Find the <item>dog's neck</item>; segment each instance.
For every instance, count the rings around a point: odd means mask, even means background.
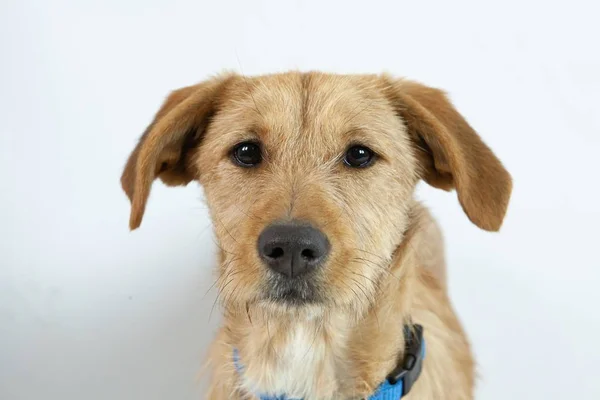
[[[250,393],[284,393],[291,398],[335,398],[341,394],[343,398],[372,391],[394,367],[404,346],[403,325],[410,321],[411,280],[415,279],[411,266],[415,264],[411,241],[415,240],[418,226],[411,223],[389,266],[389,276],[383,277],[376,298],[365,311],[359,313],[350,309],[328,309],[307,306],[297,310],[284,312],[261,307],[253,308],[226,321],[235,347],[239,350],[245,369],[240,379],[242,388]]]

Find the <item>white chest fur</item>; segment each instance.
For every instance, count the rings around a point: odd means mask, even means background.
[[[243,388],[250,393],[278,395],[284,394],[289,398],[310,400],[324,398],[332,398],[338,387],[338,378],[335,371],[340,369],[340,348],[332,343],[331,337],[322,326],[304,321],[300,321],[292,324],[277,334],[282,335],[278,340],[274,340],[268,336],[263,335],[262,352],[260,347],[256,348],[255,356],[250,355],[241,362],[245,365],[241,382]],[[269,356],[260,356],[268,353],[272,354]],[[266,346],[273,346],[267,350]]]

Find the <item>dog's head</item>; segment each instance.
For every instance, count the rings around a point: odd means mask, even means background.
[[[203,185],[221,252],[219,287],[222,297],[228,305],[268,304],[290,308],[308,304],[359,307],[372,298],[380,280],[388,273],[389,263],[410,222],[413,191],[419,179],[444,190],[456,189],[461,206],[473,223],[486,230],[499,230],[511,192],[511,179],[499,161],[441,91],[408,81],[373,75],[343,76],[314,73],[288,73],[251,78],[234,75],[225,75],[173,92],[158,112],[130,157],[122,177],[122,185],[132,202],[130,226],[133,230],[140,225],[152,183],[157,176],[169,185],[183,185],[195,179]]]

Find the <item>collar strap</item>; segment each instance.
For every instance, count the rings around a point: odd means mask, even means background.
[[[367,400],[399,400],[409,392],[421,374],[425,352],[425,342],[423,336],[423,327],[417,324],[404,326],[405,349],[402,358],[392,372],[388,375],[386,379]],[[284,395],[261,394],[257,396],[262,400],[303,400],[290,398]],[[236,370],[240,373],[244,370],[240,361],[238,349],[233,349],[233,359]]]
[[[388,375],[386,379],[392,386],[402,382],[403,389],[402,396],[408,394],[412,387],[419,377],[422,371],[423,361],[425,354],[425,342],[423,336],[423,326],[416,324],[411,326],[407,325],[404,326],[405,347],[403,357],[393,371]]]

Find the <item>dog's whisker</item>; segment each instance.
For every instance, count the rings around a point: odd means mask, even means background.
[[[254,109],[257,114],[263,118],[264,118],[263,114],[260,111],[255,98],[252,92],[253,92],[248,81],[246,76],[242,73],[242,76],[244,80],[247,87],[248,94],[249,94],[251,98],[254,105]]]
[[[218,290],[217,295],[214,302],[213,301],[213,305],[209,314],[209,321],[210,321],[212,314],[217,303],[221,297],[221,296],[229,284],[235,280],[235,277],[231,277],[231,279],[229,279],[225,285]],[[227,302],[225,301],[224,301],[225,303]]]
[[[363,249],[357,248],[353,248],[353,250],[358,251],[360,251],[368,254],[381,259],[384,260],[385,260],[385,257],[383,257],[374,253],[368,251]]]
[[[357,103],[349,113],[351,116],[345,119],[343,123],[343,126],[347,126],[355,116],[359,114],[360,112],[355,114],[354,112],[360,107],[364,105],[366,103],[363,101],[359,101],[361,102],[357,102]]]
[[[345,125],[347,125],[359,115],[368,109],[373,103],[373,101],[370,101],[364,108],[360,110],[355,114],[347,120],[345,121]]]
[[[366,292],[361,288],[363,287],[358,287],[360,288],[365,296],[364,299],[362,298],[356,290],[354,290],[353,286],[352,286],[347,283],[343,281],[342,282],[345,286],[346,287],[354,293],[356,299],[360,301],[362,301],[361,302],[365,308],[368,308],[370,301],[369,302],[369,297]],[[360,285],[356,280],[355,283],[359,286],[361,286]],[[348,277],[345,273],[345,272],[342,273],[347,277]],[[341,270],[344,271],[343,269]]]
[[[222,227],[226,232],[233,240],[239,247],[240,244],[234,236],[233,236],[228,228],[223,222],[219,216],[215,214],[214,217],[216,220]]]
[[[364,275],[354,271],[350,271],[350,272],[371,282],[375,288],[378,287],[379,284],[372,279]]]
[[[352,280],[355,284],[356,282],[356,287],[364,294],[365,298],[370,304],[370,296],[369,296],[361,283],[355,279],[351,277],[350,276],[350,280]]]
[[[365,295],[366,299],[370,299],[369,303],[370,305],[372,304],[372,300],[370,296],[368,296],[365,289],[363,289],[363,285],[355,279],[351,278],[353,281],[357,283],[358,287],[362,290]],[[374,315],[378,325],[378,329],[380,329],[379,317],[378,316],[377,310],[375,307],[374,311]],[[373,281],[365,276],[354,272],[355,271],[349,271],[356,275],[361,276],[369,280],[373,283],[375,289],[377,286],[374,281]]]
[[[197,239],[200,239],[212,225],[212,223],[208,223],[201,229],[197,236]]]
[[[253,204],[252,204],[247,208],[249,209],[245,211],[241,209],[240,210],[241,212],[249,218],[258,220],[262,222],[264,222],[264,220],[253,213],[251,212],[250,211],[253,206]]]
[[[263,114],[260,112],[255,99],[252,92],[250,85],[246,76],[243,71],[242,65],[236,50],[235,54],[237,62],[240,69],[241,75],[245,83],[247,90],[247,91],[251,98],[253,102],[254,106],[254,110],[257,114],[263,118],[264,118]]]
[[[240,285],[242,282],[240,279],[236,284],[231,291],[229,291],[227,296],[224,300],[224,304],[235,304],[237,309],[237,305],[238,303],[239,302],[235,301],[238,297],[239,299],[239,294],[237,290]]]
[[[380,266],[380,264],[375,261],[367,259],[368,258],[358,257],[354,257],[349,260],[351,261],[359,261],[365,263],[369,265],[376,266]]]
[[[202,297],[202,299],[204,299],[210,291],[211,290],[212,290],[221,279],[220,277],[216,279],[215,279],[213,283],[211,285],[206,291]],[[241,271],[237,271],[233,273],[235,275]]]
[[[216,295],[212,305],[211,310],[209,314],[208,321],[210,322],[212,315],[213,312],[215,307],[219,300],[219,297],[220,295],[218,291],[217,295]]]
[[[237,257],[238,255],[238,254],[231,252],[227,250],[214,238],[212,238],[214,244],[222,251],[227,254],[232,255]]]
[[[400,282],[400,278],[392,273],[386,266],[381,265],[374,262],[373,261],[361,258],[354,258],[349,261],[349,263],[366,263],[381,270],[389,276],[392,277]]]
[[[327,222],[323,225],[323,229],[324,228],[330,225],[334,225],[337,223],[344,213],[345,209],[344,211],[343,207],[340,211],[339,215],[333,220],[331,220]]]

